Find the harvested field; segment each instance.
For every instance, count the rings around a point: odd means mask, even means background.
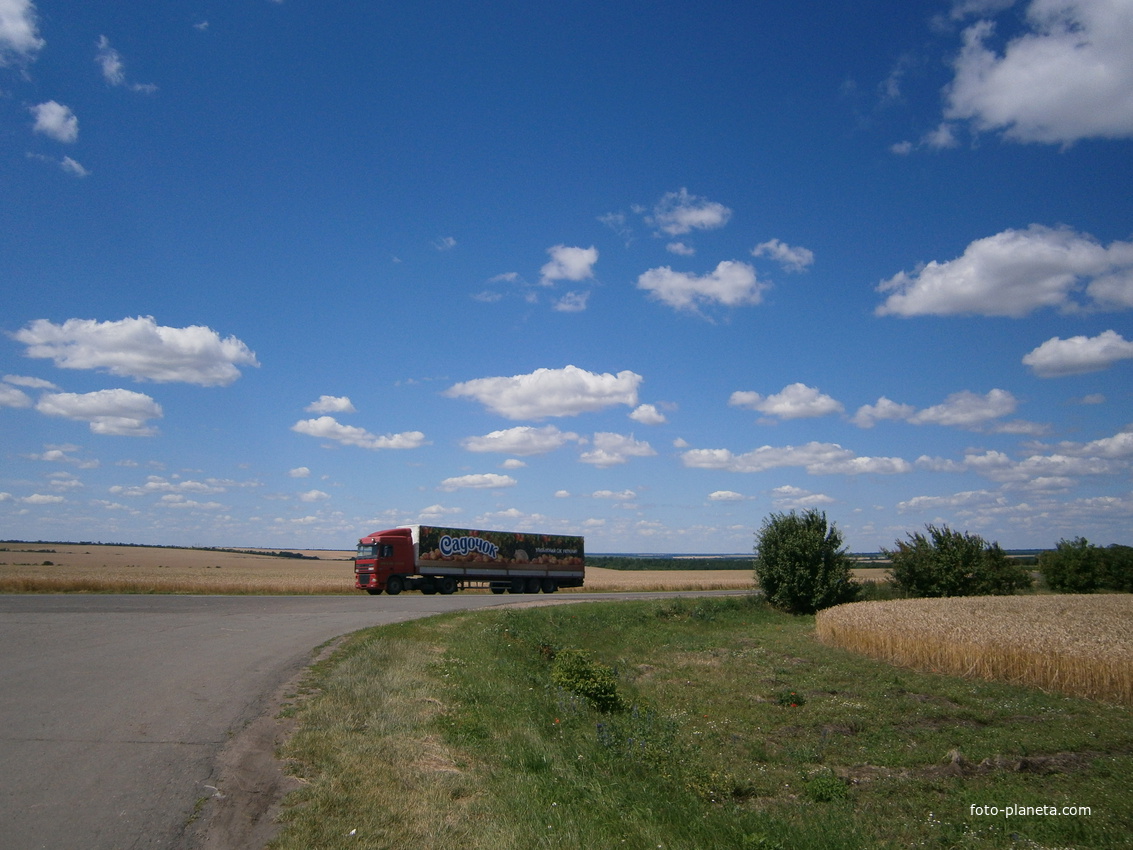
[[[213,550],[103,545],[0,544],[0,592],[84,592],[242,594],[316,594],[353,593],[352,552],[300,552],[320,558],[313,560]]]
[[[1133,594],[946,598],[867,602],[837,606],[817,613],[816,629],[819,640],[892,663],[927,671],[1009,682],[1093,699],[1133,705]]]
[[[303,559],[220,550],[96,545],[0,543],[0,592],[192,593],[196,594],[359,594],[353,587],[353,550],[290,550],[319,559]],[[589,567],[584,588],[560,592],[743,589],[753,588],[753,575],[751,570],[668,571],[621,571]]]

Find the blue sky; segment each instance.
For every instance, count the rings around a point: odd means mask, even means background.
[[[1133,0],[761,3],[312,3],[305,0],[96,4],[0,0],[0,537],[197,545],[346,548],[374,529],[415,522],[585,534],[591,552],[749,552],[759,523],[772,512],[818,507],[841,528],[851,549],[873,552],[932,522],[980,534],[1009,548],[1047,547],[1075,535],[1102,544],[1133,541]]]

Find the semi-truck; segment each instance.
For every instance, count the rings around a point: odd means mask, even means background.
[[[384,593],[395,595],[405,590],[419,590],[426,594],[450,594],[465,588],[488,588],[494,593],[551,593],[562,587],[583,587],[585,567],[584,538],[579,536],[456,528],[422,525],[408,525],[375,532],[360,538],[354,563],[355,587],[372,595]]]

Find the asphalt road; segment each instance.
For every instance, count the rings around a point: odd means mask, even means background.
[[[264,711],[267,697],[311,661],[313,648],[342,634],[366,627],[440,613],[536,599],[482,595],[427,596],[407,594],[396,597],[295,597],[0,595],[0,846],[6,850],[131,850],[186,847],[191,840],[187,828],[202,800],[209,797],[218,755],[234,734]],[[656,597],[676,594],[603,594],[600,599]],[[566,602],[572,594],[545,599]]]

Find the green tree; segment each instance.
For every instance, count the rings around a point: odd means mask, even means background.
[[[1116,544],[1112,544],[1104,550],[1105,559],[1105,576],[1103,580],[1103,586],[1111,590],[1127,592],[1133,592],[1133,547]]]
[[[853,562],[844,548],[842,534],[832,522],[828,525],[825,513],[813,508],[801,514],[795,512],[774,514],[765,519],[756,537],[755,576],[768,601],[774,606],[791,613],[810,613],[837,604],[854,601],[861,590],[851,571]]]
[[[891,562],[890,572],[895,586],[911,596],[933,597],[984,595],[1007,595],[1031,586],[1031,575],[1021,566],[1011,561],[996,542],[988,543],[980,536],[955,531],[945,526],[927,525],[927,537],[924,533],[907,534],[907,541],[896,541],[894,549],[881,549]]]
[[[1088,593],[1102,588],[1107,577],[1107,559],[1105,551],[1080,536],[1070,540],[1060,539],[1055,549],[1041,553],[1038,560],[1039,568],[1049,588],[1057,592]]]

